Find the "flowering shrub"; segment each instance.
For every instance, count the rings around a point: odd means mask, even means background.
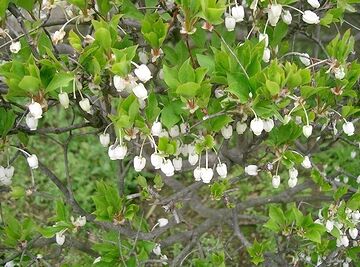
[[[0,2],[1,36],[0,95],[0,217],[0,266],[30,266],[34,264],[49,266],[138,266],[249,266],[253,264],[269,266],[360,266],[360,208],[359,135],[356,130],[359,118],[359,87],[360,65],[357,61],[356,47],[359,34],[358,1],[296,1],[286,0],[272,1],[178,0],[174,1],[86,0],[6,0]]]

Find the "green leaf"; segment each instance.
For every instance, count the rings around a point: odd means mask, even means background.
[[[188,82],[183,84],[182,84],[177,87],[176,92],[176,93],[185,97],[191,97],[189,98],[196,96],[198,91],[199,91],[200,87],[200,85],[196,83],[192,82]]]
[[[80,38],[73,30],[72,28],[69,33],[68,39],[71,46],[78,52],[82,51],[83,47],[82,48],[82,43]]]
[[[195,82],[195,74],[194,70],[191,65],[190,60],[191,59],[189,59],[185,61],[180,68],[178,74],[178,80],[182,83],[191,82]]]
[[[74,80],[74,74],[72,73],[63,72],[55,74],[55,75],[49,84],[46,88],[45,92],[51,92],[60,88],[68,86],[70,82]]]
[[[275,82],[268,80],[266,80],[266,87],[268,91],[269,91],[272,96],[273,96],[277,95],[280,91],[280,85]]]
[[[2,138],[4,138],[14,125],[16,117],[15,113],[11,110],[6,110],[5,108],[1,107],[0,108],[0,133]]]
[[[95,35],[95,39],[98,44],[106,51],[108,51],[110,50],[112,41],[110,31],[104,28],[100,28],[96,30]]]
[[[5,18],[5,14],[9,3],[9,0],[4,0],[0,1],[0,21],[1,21]]]
[[[41,83],[39,79],[35,77],[31,76],[24,76],[20,82],[18,86],[22,89],[33,93],[37,92],[37,91],[40,87]]]

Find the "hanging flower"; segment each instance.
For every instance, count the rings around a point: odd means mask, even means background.
[[[174,126],[170,128],[169,133],[169,135],[173,138],[178,137],[180,133],[180,130],[178,125],[174,125]]]
[[[29,155],[27,158],[27,161],[30,168],[33,169],[37,169],[38,167],[38,159],[36,155],[35,154],[31,154],[33,155]]]
[[[214,174],[212,169],[210,168],[201,168],[201,178],[202,182],[206,184],[210,183],[211,179],[213,178],[213,174]]]
[[[195,165],[198,161],[199,157],[198,154],[197,154],[194,152],[190,153],[189,152],[188,159],[188,160],[191,165]]]
[[[133,165],[136,172],[139,172],[143,170],[146,164],[146,159],[144,157],[140,156],[135,156],[133,161]]]
[[[290,25],[292,21],[292,16],[289,10],[283,10],[283,13],[282,11],[281,17],[284,23],[288,25]]]
[[[282,10],[282,6],[278,4],[273,4],[268,7],[268,16],[269,22],[271,26],[276,26],[276,25],[278,22],[281,15]]]
[[[309,24],[318,24],[320,21],[319,17],[313,12],[309,10],[308,10],[304,11],[304,12],[302,16],[303,21]]]
[[[32,131],[36,130],[38,125],[38,119],[35,119],[30,112],[26,116],[25,120],[26,124],[29,128]]]
[[[195,168],[193,172],[193,175],[195,179],[195,181],[200,181],[201,179],[201,169],[199,166]]]
[[[250,126],[250,127],[254,134],[258,136],[261,135],[262,132],[264,128],[264,125],[262,119],[258,118],[255,118],[251,121]]]
[[[236,21],[234,17],[230,16],[226,16],[225,19],[225,26],[226,28],[229,32],[234,31],[236,25]]]
[[[318,0],[307,0],[308,4],[309,4],[314,8],[319,8],[320,6],[320,4]]]
[[[304,168],[308,169],[311,168],[312,165],[310,160],[308,156],[305,156],[303,162],[301,164]]]
[[[88,98],[83,98],[83,99],[79,101],[79,104],[82,110],[88,113],[91,113],[91,106],[90,102]]]
[[[274,127],[274,123],[273,119],[270,118],[263,121],[264,130],[267,132],[270,132],[273,128]]]
[[[270,61],[271,53],[270,49],[266,47],[264,50],[262,60],[266,63],[268,63]]]
[[[168,219],[164,218],[160,218],[157,220],[159,227],[163,227],[167,225],[169,223]]]
[[[174,169],[177,171],[180,171],[182,168],[182,159],[181,157],[178,157],[174,158],[172,162],[173,162]]]
[[[227,167],[225,163],[219,163],[218,165],[217,163],[216,170],[218,174],[221,178],[226,178],[227,174]]]
[[[311,136],[313,128],[311,125],[304,125],[302,129],[303,133],[303,135],[307,138]]]
[[[256,176],[258,173],[258,167],[255,165],[249,165],[245,167],[245,173],[251,176]]]
[[[66,109],[69,107],[69,103],[70,103],[68,95],[66,92],[62,92],[58,94],[59,101],[62,106]]]
[[[30,114],[36,119],[40,119],[42,116],[42,108],[40,104],[38,102],[32,101],[32,103],[28,106]]]
[[[243,134],[247,128],[247,124],[245,123],[243,123],[239,121],[236,123],[236,130],[239,135]]]
[[[305,53],[301,53],[303,54],[300,54],[299,58],[302,63],[306,66],[309,66],[311,63],[309,54]]]
[[[229,124],[228,126],[225,126],[221,128],[221,132],[223,137],[225,138],[223,139],[230,139],[232,135],[233,131],[232,125]]]
[[[113,78],[113,82],[114,86],[118,92],[122,92],[125,88],[126,90],[127,84],[128,82],[123,78],[121,76],[115,75]]]
[[[134,71],[135,75],[137,76],[140,81],[145,83],[151,79],[152,77],[150,69],[144,64],[142,64],[138,66],[137,67]]]
[[[165,160],[164,160],[161,166],[161,171],[167,176],[173,176],[174,174],[175,169],[173,165],[171,160],[169,159]]]
[[[277,189],[279,187],[280,183],[280,176],[278,175],[274,175],[272,178],[272,184],[273,188]]]
[[[297,183],[298,179],[296,178],[290,178],[288,181],[288,186],[291,188],[295,187]]]
[[[161,134],[162,130],[162,126],[161,122],[157,121],[153,123],[151,128],[151,132],[153,136],[159,136]]]
[[[108,147],[110,142],[110,135],[107,133],[103,133],[99,135],[99,139],[102,146],[104,147]]]
[[[345,134],[349,136],[350,136],[354,135],[355,129],[354,124],[351,122],[345,122],[342,127]]]
[[[123,160],[126,155],[127,151],[127,147],[124,145],[118,145],[112,144],[108,149],[108,154],[110,159],[113,160]]]
[[[9,48],[12,53],[17,54],[21,49],[21,44],[18,40],[17,42],[12,42]]]
[[[65,240],[65,236],[62,231],[57,233],[56,234],[56,243],[60,246],[62,246],[64,244]]]
[[[142,83],[139,83],[139,84],[135,86],[132,90],[136,97],[142,100],[144,100],[148,97],[148,93],[146,89]]]
[[[236,6],[232,7],[231,11],[232,15],[236,22],[242,22],[244,19],[245,14],[244,9],[245,8],[241,5],[237,5],[237,2],[235,2],[236,4]]]
[[[295,168],[293,167],[289,169],[289,177],[292,179],[294,179],[298,177],[298,170]]]

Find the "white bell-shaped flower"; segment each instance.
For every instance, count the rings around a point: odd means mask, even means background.
[[[162,130],[162,126],[161,122],[157,121],[156,121],[152,124],[151,131],[152,135],[155,136],[159,136],[161,134]]]
[[[158,224],[159,227],[163,227],[167,225],[169,223],[168,219],[164,218],[160,218],[157,220]]]
[[[164,160],[161,166],[161,171],[167,176],[173,176],[174,174],[175,169],[173,165],[171,160],[169,159],[165,160]]]
[[[189,123],[185,122],[183,123],[181,123],[180,126],[180,130],[181,134],[185,134],[188,133],[188,132],[190,128],[190,127]]]
[[[245,173],[251,176],[256,176],[258,173],[258,169],[257,165],[249,165],[245,167]]]
[[[229,124],[228,126],[225,126],[221,128],[221,132],[223,137],[225,138],[223,139],[230,139],[232,135],[233,131],[233,129],[232,125]]]
[[[274,123],[273,119],[270,118],[265,120],[264,119],[263,124],[264,129],[266,132],[270,132],[273,129],[274,125]]]
[[[56,233],[56,243],[60,246],[62,246],[64,244],[65,240],[65,234],[64,236],[63,232],[60,232]]]
[[[244,7],[240,5],[237,5],[233,7],[232,6],[231,13],[234,18],[236,22],[240,22],[244,20],[245,13],[244,11]]]
[[[143,51],[139,51],[138,55],[139,59],[139,61],[143,64],[147,64],[149,59],[148,54]]]
[[[263,120],[259,118],[255,118],[251,121],[250,126],[250,127],[254,134],[258,136],[261,135],[262,132],[264,128]]]
[[[146,164],[146,158],[145,158],[141,156],[135,156],[133,161],[133,165],[136,172],[139,172],[143,170]]]
[[[18,40],[17,42],[12,42],[9,48],[11,52],[12,53],[17,54],[21,49],[21,44]]]
[[[232,32],[230,31],[234,31],[236,25],[236,21],[234,17],[232,16],[226,16],[225,19],[225,26],[227,30],[227,31]]]
[[[295,187],[297,185],[298,179],[296,178],[290,178],[288,181],[288,186],[291,188]]]
[[[265,33],[259,33],[259,42],[260,42],[264,40],[265,46],[266,47],[268,47],[269,42],[269,38],[267,34]]]
[[[179,136],[180,132],[179,126],[178,125],[174,125],[174,126],[170,128],[169,133],[170,137],[174,138]]]
[[[330,232],[333,230],[334,226],[334,222],[331,220],[327,220],[325,224],[326,229],[329,233]]]
[[[86,222],[86,217],[84,216],[80,216],[75,220],[73,216],[71,216],[71,219],[70,217],[72,224],[76,227],[81,227],[85,226]]]
[[[198,162],[199,156],[199,155],[194,152],[190,153],[189,152],[188,159],[189,163],[193,166]]]
[[[145,87],[142,83],[140,83],[136,85],[132,90],[136,97],[140,99],[145,100],[148,96],[148,92]]]
[[[318,0],[307,0],[308,4],[309,4],[314,8],[319,8],[320,6],[320,4]]]
[[[145,64],[141,64],[141,65],[137,67],[134,71],[135,74],[140,81],[145,83],[151,79],[152,77],[152,75],[150,69]]]
[[[282,6],[278,4],[273,4],[269,6],[268,11],[268,19],[271,26],[276,26],[276,25],[278,22],[282,12]]]
[[[282,11],[281,17],[284,23],[288,25],[290,25],[292,21],[292,16],[289,10],[283,10],[283,13]]]
[[[69,107],[69,103],[70,103],[68,95],[66,92],[62,92],[58,94],[59,101],[62,106],[66,109]]]
[[[344,123],[342,127],[345,134],[349,136],[350,136],[354,135],[355,129],[354,124],[351,122],[348,122]]]
[[[175,158],[172,160],[174,168],[176,171],[180,171],[182,168],[182,158],[180,157],[176,157],[178,158]]]
[[[339,66],[341,67],[335,68],[333,70],[336,80],[337,79],[341,80],[344,79],[345,75],[345,70],[343,66]]]
[[[206,184],[210,183],[211,179],[213,178],[213,174],[214,174],[212,169],[210,168],[201,168],[201,178],[202,182]]]
[[[201,169],[199,166],[195,168],[193,172],[193,175],[195,179],[195,181],[200,181],[201,179]]]
[[[304,11],[304,12],[302,16],[303,21],[309,24],[316,24],[320,23],[320,20],[317,14],[309,10],[308,10]]]
[[[274,175],[272,178],[272,184],[273,188],[277,189],[279,187],[280,183],[280,176],[278,175]]]
[[[219,88],[217,88],[216,90],[215,88],[214,94],[216,98],[220,98],[224,96],[225,94],[224,90],[223,90]]]
[[[104,147],[108,147],[110,143],[110,135],[107,133],[103,133],[99,135],[99,139],[102,146]]]
[[[111,160],[120,160],[125,158],[127,151],[127,147],[124,145],[111,145],[108,149],[108,155]]]
[[[306,66],[309,66],[311,63],[309,54],[305,53],[301,53],[299,56],[300,61]]]
[[[161,254],[161,245],[160,244],[156,244],[152,251],[155,255],[160,256]]]
[[[300,164],[305,168],[307,169],[311,168],[312,165],[310,160],[308,156],[305,156],[302,163]]]
[[[226,178],[227,176],[227,167],[225,163],[219,163],[218,165],[217,163],[216,170],[218,174],[221,178]]]
[[[349,230],[349,234],[352,239],[356,239],[358,235],[358,229],[356,228],[350,228]]]
[[[270,61],[271,53],[270,49],[267,47],[264,49],[262,60],[266,63],[268,63]]]
[[[34,101],[28,106],[30,114],[36,119],[40,119],[42,116],[42,109],[41,105],[37,102]]]
[[[29,156],[28,155],[27,160],[28,164],[31,169],[37,169],[38,167],[38,159],[36,155],[34,154],[33,154]]]
[[[26,124],[29,128],[32,131],[36,130],[38,125],[38,119],[34,118],[31,113],[28,113],[26,116],[25,120]]]
[[[6,168],[4,168],[4,172],[5,176],[11,179],[12,178],[14,174],[14,170],[15,170],[13,166],[9,166]]]
[[[163,129],[160,134],[159,137],[164,137],[169,138],[169,134],[168,131],[167,131],[164,129]]]
[[[113,82],[114,86],[118,92],[122,92],[125,88],[126,90],[127,85],[127,81],[123,78],[121,76],[115,75],[113,78]]]
[[[294,179],[298,177],[298,170],[295,168],[293,167],[289,169],[289,177],[292,179]]]
[[[5,267],[15,267],[15,264],[13,260],[6,262],[4,266]]]
[[[343,247],[348,247],[349,245],[349,240],[347,236],[346,235],[342,235],[340,238],[340,241],[341,245],[345,246]]]
[[[153,165],[155,169],[160,169],[163,161],[163,157],[161,156],[157,153],[153,153],[150,157],[151,164]]]
[[[313,128],[311,125],[304,125],[302,129],[303,133],[303,135],[307,138],[311,136]]]
[[[243,123],[239,121],[236,123],[236,130],[239,135],[243,134],[247,128],[247,124],[245,123]]]
[[[91,106],[90,102],[88,98],[83,98],[83,99],[79,101],[79,104],[82,110],[88,113],[91,113]]]

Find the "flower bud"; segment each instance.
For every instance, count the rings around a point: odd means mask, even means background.
[[[140,99],[144,100],[148,97],[148,93],[146,89],[142,83],[139,83],[139,84],[135,86],[132,90],[136,97]]]
[[[266,132],[270,132],[273,129],[274,125],[274,123],[273,119],[270,118],[265,120],[264,119],[263,124],[264,129]]]
[[[69,107],[69,101],[70,103],[68,95],[66,92],[62,92],[58,94],[59,101],[62,106],[66,109]]]
[[[302,16],[303,21],[309,24],[318,24],[320,21],[319,17],[313,12],[309,10],[308,10],[304,11],[304,12]]]
[[[308,4],[309,4],[314,8],[319,8],[320,6],[320,4],[318,0],[307,0]]]
[[[296,178],[290,178],[288,181],[288,186],[291,188],[295,187],[297,183],[298,179]]]
[[[161,254],[161,245],[160,244],[156,244],[152,251],[153,251],[154,254],[158,256],[162,255]]]
[[[232,135],[233,131],[232,125],[230,125],[222,127],[221,132],[225,140],[226,139],[230,139]]]
[[[308,169],[311,168],[312,165],[310,160],[308,156],[305,156],[303,162],[301,164],[304,168]]]
[[[160,218],[157,220],[159,227],[163,227],[167,225],[169,221],[167,220],[169,219],[164,218]]]
[[[30,112],[26,116],[25,120],[26,124],[29,128],[32,131],[36,130],[38,125],[38,119],[35,119]]]
[[[303,133],[303,135],[307,138],[311,136],[313,128],[311,125],[304,125],[302,129]]]
[[[176,157],[178,158],[174,158],[172,162],[173,162],[174,169],[177,171],[180,171],[182,168],[182,158],[180,157]]]
[[[65,240],[65,236],[62,232],[58,232],[57,234],[56,232],[56,243],[60,246],[62,246],[64,244]]]
[[[108,147],[110,142],[110,135],[107,133],[103,133],[99,135],[99,139],[102,146],[104,147]]]
[[[244,7],[240,5],[237,5],[233,7],[232,6],[231,13],[234,18],[236,22],[240,22],[243,21],[245,13],[244,11]]]
[[[339,68],[334,68],[333,72],[334,71],[335,78],[341,80],[345,77],[345,72],[344,67],[340,66]]]
[[[218,174],[221,178],[226,178],[227,174],[227,167],[225,163],[220,163],[218,164],[217,165],[216,170]]]
[[[120,76],[116,75],[113,78],[113,82],[114,86],[118,92],[122,92],[126,87],[127,83],[125,79]]]
[[[88,113],[92,112],[91,111],[91,106],[90,102],[88,98],[83,98],[83,99],[79,101],[79,104],[82,110]]]
[[[170,137],[174,138],[178,136],[179,136],[180,132],[179,126],[178,125],[174,125],[174,126],[170,128],[169,133]]]
[[[146,159],[144,157],[140,156],[135,156],[134,158],[133,165],[136,172],[139,172],[143,170],[146,164]]]
[[[277,189],[279,187],[280,183],[280,176],[278,175],[274,175],[272,178],[272,184],[273,188]]]
[[[193,153],[189,153],[188,158],[189,163],[193,166],[194,165],[198,162],[199,157],[198,154],[197,155],[194,151]]]
[[[255,118],[251,121],[250,126],[250,127],[254,134],[258,136],[261,135],[262,132],[264,128],[264,125],[262,119],[258,118]]]
[[[284,23],[288,25],[290,25],[292,21],[292,16],[289,10],[283,10],[283,12],[281,16]]]
[[[311,63],[309,54],[305,53],[301,53],[303,54],[299,55],[299,58],[302,63],[306,66],[309,66]]]
[[[239,120],[236,124],[236,130],[239,135],[243,134],[247,128],[247,124],[245,123],[241,123]]]
[[[21,47],[21,43],[18,41],[16,42],[12,42],[9,48],[12,53],[16,54],[20,51]]]
[[[134,71],[135,75],[137,76],[140,81],[145,83],[151,79],[152,77],[150,69],[145,64],[141,64],[141,65],[137,67]]]
[[[226,16],[225,19],[225,26],[226,28],[229,32],[234,31],[236,25],[236,21],[234,17],[230,16]]]
[[[34,101],[28,106],[30,114],[36,119],[40,119],[42,116],[42,108],[41,106],[38,102],[34,102]]]
[[[33,154],[29,156],[28,155],[27,160],[28,164],[31,169],[37,169],[38,167],[38,159],[36,155],[34,154]]]
[[[262,60],[266,63],[268,63],[270,60],[271,54],[270,49],[266,47],[264,50]]]
[[[349,136],[350,136],[354,135],[355,129],[354,124],[351,122],[348,122],[344,123],[342,127],[345,134]]]
[[[213,170],[210,168],[201,168],[201,180],[206,184],[210,183],[210,182],[213,177]]]
[[[245,173],[251,176],[256,176],[258,173],[258,167],[255,165],[249,165],[245,167]]]

